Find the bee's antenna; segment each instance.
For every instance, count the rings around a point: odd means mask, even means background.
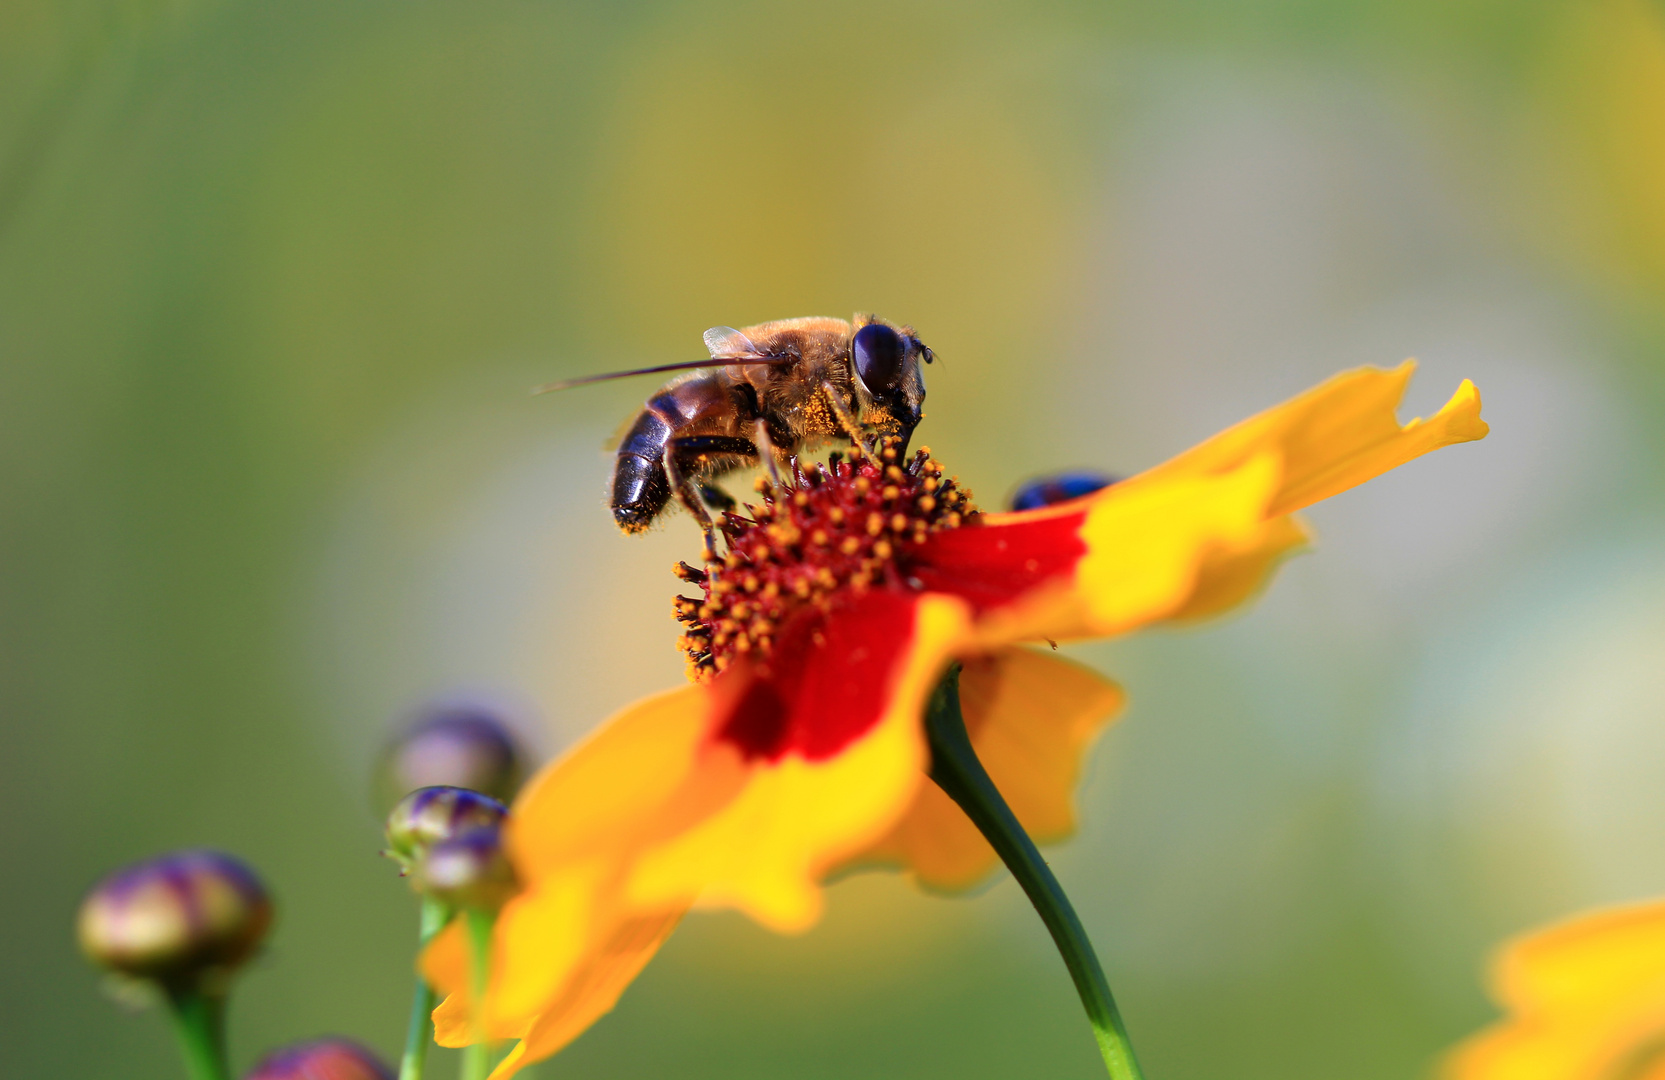
[[[531,394],[537,395],[602,381],[648,374],[722,366],[745,365],[775,365],[793,362],[791,357],[712,357],[710,359],[619,371],[551,382],[533,388]]]

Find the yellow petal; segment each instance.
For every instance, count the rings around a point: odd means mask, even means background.
[[[1292,515],[1264,521],[1247,543],[1235,548],[1219,547],[1206,554],[1199,566],[1196,579],[1184,603],[1168,617],[1173,620],[1188,621],[1215,616],[1238,606],[1254,596],[1268,581],[1273,570],[1282,560],[1305,546],[1310,539],[1300,520]]]
[[[1269,516],[1282,515],[1344,491],[1435,449],[1485,437],[1490,428],[1480,417],[1481,400],[1473,383],[1465,379],[1451,399],[1432,418],[1399,425],[1395,413],[1416,364],[1408,360],[1392,371],[1369,367],[1343,373],[1298,396],[1236,425],[1134,479],[1140,482],[1184,475],[1212,474],[1235,469],[1252,457],[1271,450],[1282,459],[1282,477],[1267,510]]]
[[[715,771],[745,770],[744,788],[731,801],[700,818],[679,815],[680,833],[640,853],[626,895],[632,906],[651,907],[691,902],[705,907],[736,907],[769,927],[786,932],[804,930],[818,918],[821,907],[821,881],[827,872],[887,833],[906,809],[923,778],[925,754],[921,724],[923,705],[950,657],[965,639],[969,619],[963,604],[944,597],[925,597],[914,608],[914,628],[893,668],[883,716],[870,730],[832,757],[814,761],[795,754],[743,763],[733,745],[715,742],[704,751]]]
[[[1511,942],[1500,953],[1493,971],[1493,994],[1510,1014],[1501,1022],[1460,1044],[1448,1057],[1443,1072],[1453,1080],[1648,1080],[1665,1067],[1665,902],[1655,902],[1587,914]]]
[[[1075,533],[1083,548],[1070,573],[1035,588],[1014,603],[981,613],[977,638],[986,648],[1045,637],[1055,640],[1120,634],[1183,612],[1197,590],[1204,565],[1257,549],[1266,539],[1266,506],[1276,489],[1279,473],[1275,455],[1257,455],[1228,472],[1205,475],[1178,475],[1160,483],[1118,484],[1089,500]],[[988,529],[998,529],[1019,515],[994,515]]]
[[[508,849],[523,880],[535,880],[592,859],[608,859],[638,847],[669,827],[662,808],[686,794],[689,784],[709,789],[718,778],[700,769],[713,705],[710,693],[702,686],[687,686],[638,701],[605,722],[584,742],[533,778],[515,802],[508,829]],[[739,777],[727,776],[729,794],[737,787]]]
[[[1501,951],[1493,971],[1494,994],[1504,1006],[1520,1011],[1546,1011],[1575,1005],[1627,1000],[1639,991],[1665,982],[1665,903],[1653,902],[1586,914],[1513,941]]]
[[[977,754],[1022,825],[1038,843],[1062,840],[1076,828],[1074,793],[1086,751],[1124,700],[1119,688],[1086,668],[1057,656],[1021,648],[1009,648],[965,664],[961,679],[962,710]],[[933,784],[923,784],[903,820],[861,860],[905,865],[924,886],[953,891],[975,885],[997,866],[997,856],[955,803]]]
[[[654,911],[626,911],[618,897],[634,853],[675,825],[664,809],[670,802],[682,807],[724,798],[724,778],[697,773],[696,766],[710,716],[710,694],[690,686],[630,705],[565,757],[540,772],[517,800],[507,830],[508,849],[526,888],[501,911],[493,938],[492,975],[484,1023],[491,1037],[529,1039],[498,1069],[512,1070],[563,1045],[608,1010],[685,910],[673,906]],[[432,984],[449,995],[435,1012],[436,1038],[442,1045],[465,1046],[474,1036],[470,999],[469,955],[464,934],[453,924],[429,946],[422,965]],[[662,929],[661,933],[643,933],[644,924]]]
[[[505,1080],[526,1065],[557,1053],[615,1005],[617,1001],[676,926],[681,912],[668,912],[618,922],[600,948],[591,952],[576,978],[568,980],[561,997],[551,1002],[526,1030],[522,1040],[491,1073],[491,1080]]]
[[[1286,519],[1292,511],[1351,487],[1441,446],[1485,437],[1478,391],[1466,380],[1436,416],[1400,426],[1394,414],[1415,365],[1409,362],[1392,371],[1366,368],[1336,376],[1322,385],[1225,431],[1162,465],[1082,499],[1035,511],[985,515],[982,529],[948,532],[921,551],[924,561],[941,560],[917,575],[947,593],[962,594],[978,607],[978,640],[988,648],[1012,642],[1121,634],[1158,620],[1199,618],[1222,611],[1252,596],[1280,560],[1306,541],[1300,524]],[[978,567],[993,567],[1004,592],[955,585],[957,579],[977,580]],[[1031,568],[1031,582],[1017,571]]]

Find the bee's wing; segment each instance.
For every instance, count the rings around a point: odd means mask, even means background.
[[[766,354],[750,339],[740,331],[728,326],[715,326],[704,332],[703,339],[712,359],[720,361],[731,361],[737,359],[750,359],[765,358]]]
[[[712,362],[741,365],[786,364],[793,362],[789,356],[771,355],[762,350],[744,334],[730,327],[713,327],[705,332],[704,340],[710,353],[711,361],[696,361],[653,366],[556,381],[534,388],[532,392],[538,394],[603,381],[640,375],[695,369],[712,366]]]

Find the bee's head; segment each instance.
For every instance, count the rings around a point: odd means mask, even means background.
[[[922,405],[926,391],[920,363],[932,362],[934,354],[906,328],[900,331],[882,322],[873,321],[861,326],[854,335],[851,344],[851,355],[859,396],[876,425],[901,437],[903,449],[922,416]]]

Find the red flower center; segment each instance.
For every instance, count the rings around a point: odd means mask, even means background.
[[[827,612],[843,592],[863,592],[878,585],[916,592],[922,585],[909,579],[909,556],[934,533],[958,527],[976,513],[966,493],[923,448],[902,465],[893,440],[884,444],[878,461],[865,457],[846,462],[835,453],[828,464],[793,470],[791,480],[780,487],[760,479],[761,505],[723,515],[720,523],[729,553],[700,570],[681,562],[675,569],[679,577],[702,588],[703,598],[676,597],[676,617],[689,626],[680,643],[688,656],[690,677],[699,682],[741,657],[767,658],[779,630],[795,615],[807,608]]]

